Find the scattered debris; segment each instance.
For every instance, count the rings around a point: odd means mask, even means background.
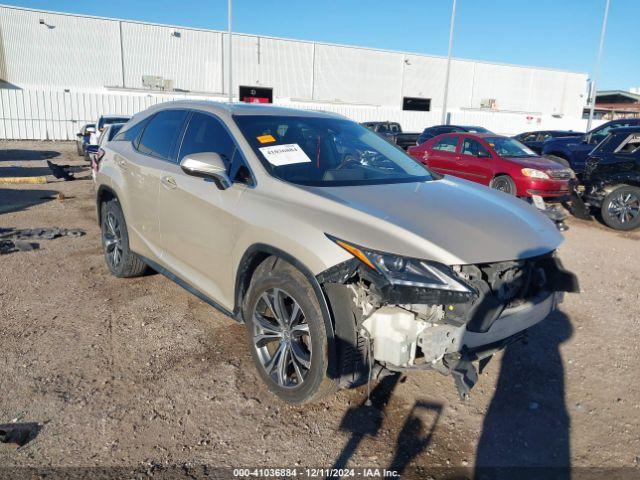
[[[37,423],[31,422],[29,423],[18,423],[0,424],[0,443],[15,445],[16,448],[24,446],[36,437],[42,427]]]
[[[69,181],[76,180],[73,174],[68,171],[71,167],[70,165],[61,165],[55,164],[47,160],[46,162],[54,177],[58,179],[64,179],[65,181]]]
[[[85,235],[85,231],[81,229],[73,229],[57,228],[53,228],[38,228],[28,229],[0,228],[0,254],[6,254],[13,253],[17,251],[29,251],[39,249],[40,245],[36,242],[30,240],[50,240],[64,236],[75,237],[79,237]]]

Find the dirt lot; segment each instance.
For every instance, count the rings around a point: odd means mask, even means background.
[[[434,467],[523,466],[626,467],[626,474],[637,474],[640,467],[640,385],[637,365],[640,349],[640,232],[622,235],[597,223],[572,220],[560,253],[566,267],[578,274],[583,293],[566,296],[561,312],[530,331],[530,343],[511,346],[489,364],[467,403],[459,402],[451,379],[429,371],[383,382],[375,389],[374,408],[364,407],[365,389],[343,391],[319,404],[291,407],[267,393],[255,373],[242,327],[158,274],[125,281],[109,275],[102,258],[89,171],[70,142],[0,142],[0,176],[47,174],[45,159],[82,167],[78,182],[51,181],[44,186],[0,186],[0,227],[58,227],[86,229],[86,237],[42,240],[40,250],[0,256],[0,422],[36,422],[42,426],[35,439],[18,449],[0,443],[0,466],[118,466],[155,472],[170,464],[188,468],[198,465],[241,467],[333,466],[390,467],[414,477]]]

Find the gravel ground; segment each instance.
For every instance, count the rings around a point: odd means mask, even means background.
[[[365,467],[389,467],[413,477],[437,467],[472,469],[481,466],[557,466],[623,468],[628,475],[640,468],[640,389],[636,362],[640,353],[640,233],[618,233],[597,223],[571,219],[560,254],[565,266],[579,276],[583,293],[567,295],[560,312],[531,330],[528,345],[518,344],[497,355],[486,368],[467,403],[459,401],[451,379],[430,371],[384,380],[374,390],[374,407],[364,407],[365,388],[342,392],[317,404],[291,407],[267,393],[255,372],[242,327],[158,274],[126,280],[110,276],[102,259],[90,171],[71,142],[0,142],[0,176],[47,174],[45,159],[78,166],[78,182],[49,181],[46,185],[0,186],[0,227],[57,227],[86,229],[86,237],[42,240],[39,250],[0,256],[0,422],[37,422],[41,427],[35,438],[19,449],[0,443],[0,466],[70,467],[115,466],[159,472],[166,466],[291,467],[343,465]]]

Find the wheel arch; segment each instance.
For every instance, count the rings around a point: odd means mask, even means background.
[[[118,197],[114,190],[110,187],[105,185],[101,185],[98,189],[96,196],[96,204],[98,224],[101,225],[101,205],[107,201],[114,200],[119,201]]]
[[[252,277],[258,266],[269,257],[275,256],[291,264],[303,274],[313,289],[321,309],[327,333],[329,356],[329,375],[333,378],[337,378],[339,374],[336,346],[334,321],[327,298],[317,279],[305,264],[290,254],[276,247],[267,244],[257,243],[248,247],[241,258],[236,273],[234,296],[234,316],[238,321],[243,322],[242,304]]]

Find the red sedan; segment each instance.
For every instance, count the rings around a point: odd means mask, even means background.
[[[504,192],[522,197],[543,197],[550,200],[559,199],[569,194],[569,182],[574,176],[572,170],[552,160],[538,156],[534,151],[512,138],[490,134],[452,133],[437,136],[420,145],[409,148],[408,153],[414,158],[438,173],[451,175],[486,185]]]

